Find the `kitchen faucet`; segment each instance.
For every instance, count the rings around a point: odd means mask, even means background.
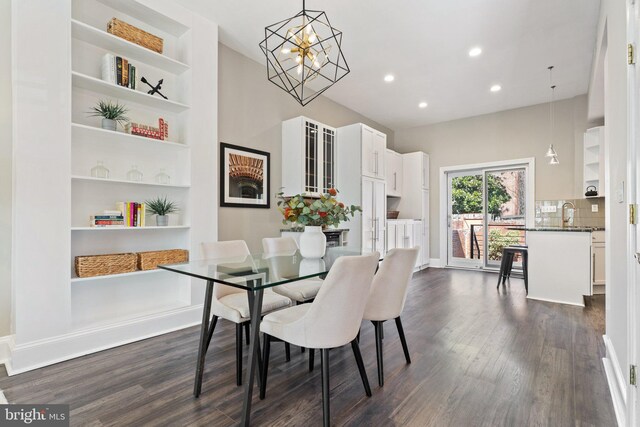
[[[571,206],[575,214],[576,207],[575,204],[569,201],[566,201],[562,206],[562,227],[564,227],[568,225],[570,218],[565,216],[565,210],[567,206]],[[573,215],[570,217],[573,218]]]

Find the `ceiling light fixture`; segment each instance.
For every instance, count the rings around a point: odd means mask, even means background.
[[[475,47],[471,49],[470,49],[468,53],[470,57],[475,57],[479,56],[482,52],[482,49],[479,47]]]
[[[497,92],[501,90],[502,89],[500,85],[496,84],[492,86],[491,85],[490,91],[493,92]]]
[[[384,81],[387,82],[392,82],[396,79],[395,78],[392,74],[388,74],[384,76]]]
[[[556,85],[553,84],[553,70],[554,66],[548,66],[549,73],[550,89],[551,89],[549,105],[549,117],[550,139],[550,144],[546,153],[544,156],[550,158],[549,165],[558,165],[559,163],[558,156],[553,144],[554,138],[554,105],[555,91]]]
[[[271,25],[265,28],[265,37],[259,45],[265,55],[267,64],[267,76],[270,81],[291,95],[303,106],[310,102],[349,73],[350,71],[341,49],[342,32],[332,27],[324,11],[306,10],[305,0],[303,6],[302,11],[292,17]]]
[[[423,102],[425,101],[418,103],[418,107],[422,109],[426,108],[428,106],[427,102]]]

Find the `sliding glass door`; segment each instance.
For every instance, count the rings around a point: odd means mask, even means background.
[[[494,168],[480,168],[447,173],[447,265],[455,267],[498,269],[502,258],[502,250],[505,246],[525,243],[525,233],[512,228],[526,225],[527,177],[527,166],[503,166]],[[517,258],[514,267],[519,267],[521,260]]]

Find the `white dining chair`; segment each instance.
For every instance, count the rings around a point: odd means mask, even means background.
[[[307,279],[291,282],[273,288],[274,292],[287,297],[299,304],[305,303],[313,300],[317,294],[323,282],[321,278],[311,278]],[[281,254],[290,255],[294,253],[298,250],[298,246],[295,240],[290,237],[279,237],[275,238],[263,238],[262,243],[265,255],[270,256]]]
[[[373,323],[375,332],[378,374],[379,385],[384,386],[383,357],[383,322],[394,318],[407,364],[411,363],[409,352],[400,316],[403,310],[407,296],[408,286],[411,280],[419,251],[419,247],[412,248],[398,248],[390,250],[386,255],[374,277],[370,295],[363,316],[363,320],[368,320]]]
[[[207,341],[206,348],[209,346],[218,318],[226,319],[236,324],[236,379],[238,387],[242,384],[243,326],[247,329],[246,335],[248,344],[249,335],[248,331],[250,319],[250,311],[247,292],[241,289],[219,283],[215,283],[213,290],[211,310],[212,316],[212,324]],[[234,241],[208,242],[200,244],[205,259],[225,259],[225,264],[244,263],[251,254],[244,240],[236,240]],[[289,298],[275,293],[267,289],[263,294],[262,313],[267,313],[291,306],[292,302]],[[285,348],[286,352],[286,360],[290,361],[290,349],[288,344]],[[231,280],[243,281],[246,280],[240,276]]]
[[[314,349],[320,349],[322,378],[323,426],[328,426],[330,421],[329,374],[329,350],[351,343],[352,348],[367,397],[372,395],[356,337],[358,334],[373,278],[379,259],[379,253],[375,252],[369,255],[357,256],[345,256],[338,258],[331,268],[313,303],[295,306],[272,313],[264,317],[260,329],[264,334],[263,365],[260,393],[261,399],[265,396],[270,347],[270,343],[273,337],[298,346]]]

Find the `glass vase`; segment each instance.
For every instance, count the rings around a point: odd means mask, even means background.
[[[91,177],[95,178],[104,179],[108,179],[109,177],[109,169],[107,169],[104,165],[102,161],[97,161],[97,165],[92,168],[91,171]]]
[[[141,182],[143,178],[143,174],[140,170],[139,172],[137,165],[133,165],[131,170],[127,173],[127,180],[135,182]]]
[[[171,176],[166,173],[164,168],[161,168],[159,173],[155,176],[157,184],[169,185],[171,182]]]

